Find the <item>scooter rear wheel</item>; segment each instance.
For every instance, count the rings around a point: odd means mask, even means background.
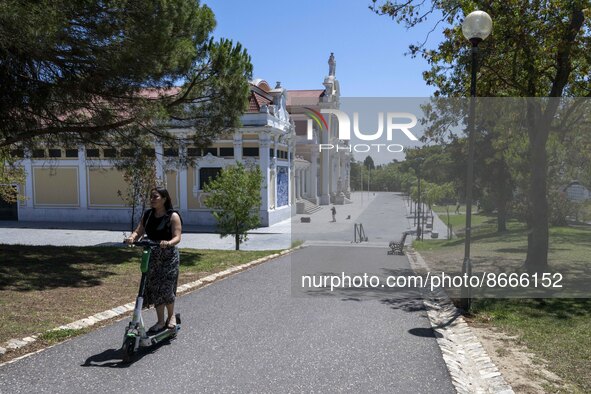
[[[122,361],[125,363],[129,363],[133,361],[135,354],[135,338],[131,337],[127,337],[121,349]]]

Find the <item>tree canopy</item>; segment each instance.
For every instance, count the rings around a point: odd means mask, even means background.
[[[372,157],[368,155],[364,160],[364,166],[368,168],[369,169],[373,170],[376,168],[375,165],[374,161]]]
[[[165,127],[173,122],[196,130],[195,143],[206,143],[223,129],[235,126],[245,107],[252,67],[248,53],[239,45],[225,39],[215,40],[211,37],[215,24],[213,11],[195,0],[114,0],[94,1],[43,0],[36,2],[8,0],[0,4],[0,148],[18,144],[26,147],[42,141],[47,144],[90,143],[127,144],[145,140],[147,133],[163,138],[170,137]]]
[[[437,87],[436,95],[453,96],[468,96],[470,79],[470,45],[462,35],[461,26],[464,16],[477,9],[490,13],[493,20],[493,34],[479,45],[481,49],[480,72],[478,79],[478,96],[559,97],[565,95],[590,97],[591,88],[589,84],[591,32],[589,18],[591,7],[589,0],[560,0],[548,2],[533,2],[525,0],[490,0],[482,1],[464,0],[460,1],[446,0],[435,2],[413,1],[386,1],[372,0],[371,8],[378,13],[387,15],[410,28],[422,23],[430,24],[434,29],[440,27],[445,39],[434,48],[426,48],[426,41],[408,45],[412,56],[423,56],[432,67],[423,74],[427,84]]]
[[[426,83],[437,87],[436,96],[454,97],[467,96],[469,91],[471,59],[470,46],[461,31],[461,23],[465,15],[477,8],[490,14],[493,20],[493,34],[479,45],[481,54],[477,88],[477,96],[512,97],[591,97],[590,67],[591,63],[591,0],[559,0],[548,2],[533,2],[525,0],[490,0],[477,2],[470,0],[443,0],[438,2],[374,0],[370,6],[377,13],[387,15],[408,27],[426,23],[443,28],[444,40],[433,49],[426,48],[426,41],[409,45],[411,55],[424,57],[431,67],[423,73]],[[525,265],[529,271],[543,271],[547,269],[549,207],[548,202],[548,156],[546,151],[552,124],[556,118],[562,102],[555,100],[524,100],[523,107],[527,122],[518,132],[527,137],[526,153],[528,160],[528,223],[529,229],[528,248]],[[498,134],[495,139],[506,137]]]
[[[247,240],[247,231],[260,225],[259,210],[261,203],[261,197],[262,175],[259,166],[249,169],[239,162],[235,165],[224,168],[219,175],[204,186],[204,190],[208,195],[205,200],[205,205],[214,210],[212,214],[218,222],[218,229],[222,238],[233,234],[235,240],[235,249],[239,250],[240,244]]]

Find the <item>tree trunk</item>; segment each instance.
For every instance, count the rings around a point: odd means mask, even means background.
[[[235,250],[239,250],[240,243],[239,234],[235,234]]]
[[[510,178],[510,174],[508,172],[504,162],[500,162],[499,165],[499,170],[497,174],[496,206],[497,210],[497,232],[500,233],[507,231],[506,223],[507,219],[507,208],[509,197],[508,193],[511,188],[508,182]]]
[[[498,205],[497,212],[497,231],[498,233],[502,233],[507,231],[506,223],[507,215],[506,203],[505,201],[501,201]]]
[[[446,205],[447,221],[447,237],[450,241],[452,238],[452,234],[453,236],[452,229],[450,223],[449,205]]]
[[[531,175],[529,195],[530,210],[528,224],[528,246],[525,267],[529,273],[542,272],[546,272],[548,268],[548,253],[549,243],[548,214],[547,187],[547,156],[546,147],[547,133],[540,129],[538,134],[534,133],[530,133],[530,155]]]

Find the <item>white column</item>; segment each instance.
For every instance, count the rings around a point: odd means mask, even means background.
[[[317,187],[318,183],[318,166],[317,162],[318,156],[318,152],[314,146],[313,146],[311,154],[311,164],[310,195],[314,202],[317,203],[318,193]]]
[[[295,197],[297,201],[300,197],[300,186],[299,177],[300,177],[299,173],[299,169],[295,168],[297,169],[294,169],[295,182]]]
[[[270,142],[267,135],[260,134],[259,149],[259,163],[260,167],[263,177],[263,182],[264,188],[261,192],[262,201],[261,202],[261,208],[266,211],[268,210],[269,202],[268,194],[269,171],[270,160],[269,153]]]
[[[300,186],[301,184],[300,188],[301,192],[300,193],[301,198],[305,198],[305,169],[302,169],[301,171]]]
[[[33,178],[34,176],[32,168],[32,160],[29,158],[22,160],[24,168],[26,173],[25,186],[24,194],[26,199],[24,203],[29,209],[34,209],[33,190]],[[25,152],[25,157],[30,157],[30,152]]]
[[[303,167],[300,171],[300,197],[303,198],[305,197],[305,170]]]
[[[301,167],[299,170],[298,168],[298,189],[297,191],[298,197],[300,200],[303,196],[302,187],[302,179],[303,175]]]
[[[299,187],[298,194],[300,199],[304,198],[303,197],[303,186],[302,188],[303,182],[303,169],[300,168],[299,173]]]
[[[179,181],[179,202],[180,206],[179,207],[181,214],[185,214],[188,210],[188,183],[187,179],[188,175],[187,166],[181,166],[178,171]],[[178,148],[181,150],[180,154],[182,157],[186,157],[187,146],[184,145]]]
[[[291,164],[288,167],[288,178],[289,182],[288,195],[288,203],[290,207],[294,202],[295,196],[295,174]]]
[[[330,170],[330,191],[331,195],[335,192],[336,186],[336,181],[335,176],[337,163],[336,156],[335,154],[331,154],[330,157],[330,165],[331,163]]]
[[[312,197],[311,192],[311,180],[312,178],[311,173],[311,169],[312,168],[308,167],[307,172],[307,194],[308,198],[310,198]]]
[[[341,189],[343,189],[338,191],[343,193],[346,189],[346,183],[345,185],[346,179],[346,170],[344,154],[340,154],[340,173],[339,177],[341,181]]]
[[[293,170],[294,182],[293,190],[294,194],[294,200],[297,200],[298,198],[298,181],[299,179],[297,169],[295,169],[295,165]]]
[[[154,145],[155,149],[155,157],[156,177],[159,179],[164,183],[165,182],[164,163],[163,147],[161,143],[156,141]]]
[[[341,158],[341,153],[336,153],[335,157],[336,161],[335,171],[334,178],[334,190],[337,194],[341,190],[338,190],[338,181],[341,175],[341,165],[342,167]]]
[[[351,180],[351,160],[350,162],[351,156],[347,156],[346,169],[346,190],[349,198],[350,198],[351,188],[350,182]]]
[[[242,145],[243,141],[242,137],[242,133],[236,132],[234,135],[234,139],[233,143],[234,149],[234,157],[237,162],[242,162],[242,157],[243,159],[242,152]]]
[[[78,184],[79,194],[79,205],[81,209],[88,209],[88,195],[87,176],[86,159],[84,146],[78,146],[78,178],[79,186]]]
[[[330,167],[331,167],[329,151],[324,149],[321,153],[321,176],[320,205],[330,205]],[[320,132],[320,137],[321,143],[325,144],[329,143],[329,133],[325,132]],[[332,116],[329,115],[329,131],[331,124]]]

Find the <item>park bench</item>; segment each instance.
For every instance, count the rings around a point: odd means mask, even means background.
[[[390,241],[389,245],[390,249],[387,253],[389,255],[393,255],[395,254],[400,255],[404,255],[403,250],[405,243],[405,241],[409,233],[407,231],[403,232],[400,240],[398,241],[394,240]]]

